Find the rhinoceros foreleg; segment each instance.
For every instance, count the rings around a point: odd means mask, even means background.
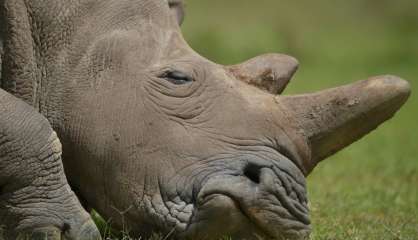
[[[0,240],[19,239],[64,239],[73,240],[80,239],[84,240],[101,239],[97,229],[87,212],[83,209],[75,195],[68,185],[63,169],[61,158],[61,146],[60,141],[47,120],[30,106],[6,92],[0,89]]]

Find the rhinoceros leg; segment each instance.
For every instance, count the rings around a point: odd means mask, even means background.
[[[47,239],[54,240],[61,239],[74,240],[79,239],[86,240],[101,239],[98,231],[88,213],[83,209],[75,195],[68,185],[64,172],[61,157],[61,145],[57,136],[46,119],[23,101],[0,89],[0,240],[31,239]]]

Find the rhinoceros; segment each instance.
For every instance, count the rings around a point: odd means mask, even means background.
[[[106,219],[112,219],[112,227],[128,229],[133,236],[148,236],[156,231],[177,239],[213,239],[229,235],[237,239],[305,239],[311,232],[305,179],[319,162],[363,136],[391,117],[406,101],[410,93],[409,83],[397,77],[385,75],[314,93],[286,96],[280,95],[298,67],[298,61],[288,55],[266,54],[237,65],[225,66],[214,63],[197,54],[183,39],[180,28],[184,13],[182,1],[146,0],[1,0],[0,41],[1,45],[0,138],[0,238],[89,240],[102,238],[86,209],[94,209]]]

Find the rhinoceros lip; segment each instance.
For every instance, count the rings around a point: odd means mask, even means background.
[[[254,217],[249,208],[243,207],[242,203],[234,197],[229,194],[225,193],[215,192],[208,194],[204,197],[206,200],[200,204],[205,204],[209,202],[217,196],[225,196],[231,199],[234,203],[237,210],[247,219],[249,223],[252,223],[251,233],[254,238],[250,238],[253,239],[294,239],[294,237],[288,238],[289,234],[288,230],[284,230],[279,232],[276,231],[276,225],[272,226],[268,226],[263,222]],[[299,227],[295,227],[297,231],[303,234],[298,236],[306,236],[304,234],[309,233],[310,229],[309,225],[303,225],[303,222]],[[299,239],[299,237],[296,238]]]
[[[230,193],[225,191],[214,190],[212,191],[208,191],[197,198],[201,200],[198,202],[198,206],[203,206],[212,200],[217,196],[225,196],[231,199],[234,203],[236,208],[249,222],[253,223],[256,233],[260,233],[263,235],[263,239],[276,239],[277,237],[275,232],[270,226],[266,226],[266,224],[256,218],[250,207],[244,206],[243,200],[239,200],[239,198]],[[301,222],[300,229],[305,229],[310,224],[309,220],[304,219],[299,217],[299,215],[295,214],[285,206],[281,206],[288,210],[292,215]],[[279,197],[275,196],[277,200],[281,201]],[[282,235],[287,233],[283,232]]]
[[[252,217],[251,217],[250,213],[243,208],[242,205],[238,199],[230,194],[223,192],[218,192],[214,191],[206,194],[198,198],[200,199],[204,199],[200,201],[198,205],[203,206],[210,202],[211,201],[215,198],[219,196],[223,196],[229,198],[234,204],[236,208],[249,222],[255,224],[253,225],[255,233],[252,233],[258,236],[263,238],[260,239],[274,239],[274,236],[269,234],[271,233],[266,228],[262,226],[262,223],[261,223]]]

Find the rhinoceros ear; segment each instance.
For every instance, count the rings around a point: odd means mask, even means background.
[[[185,14],[184,4],[183,0],[168,0],[168,2],[170,9],[176,18],[178,22],[179,26],[180,25],[183,23]]]
[[[1,88],[11,93],[17,93],[19,90],[19,97],[29,104],[34,104],[33,91],[34,78],[36,74],[36,69],[35,52],[32,33],[31,22],[28,14],[28,10],[25,1],[19,0],[0,0],[0,29],[1,41],[3,45],[2,64],[2,77]]]
[[[3,48],[3,41],[1,37],[1,34],[0,36],[0,85],[2,82],[2,64]],[[1,29],[1,25],[0,27]]]
[[[2,84],[2,67],[3,49],[3,42],[4,36],[3,38],[4,32],[4,28],[3,23],[4,25],[3,10],[1,4],[0,6],[0,84]]]

